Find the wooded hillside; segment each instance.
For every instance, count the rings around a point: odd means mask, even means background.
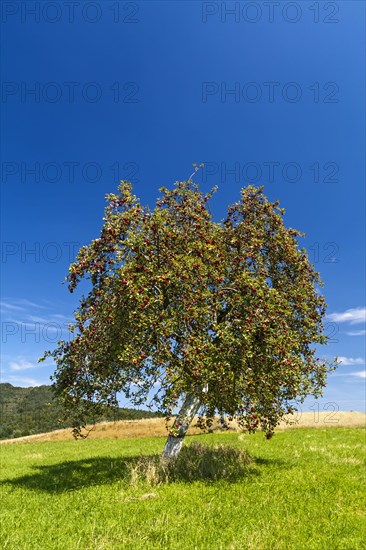
[[[51,431],[57,429],[71,427],[71,421],[59,421],[62,416],[62,409],[60,404],[54,396],[50,386],[45,385],[36,387],[27,387],[29,388],[15,387],[8,383],[0,383],[0,439],[14,438],[29,435]],[[159,414],[148,411],[124,408],[109,410],[106,409],[105,413],[97,418],[90,418],[91,424],[95,421],[116,420],[148,418],[160,416]]]

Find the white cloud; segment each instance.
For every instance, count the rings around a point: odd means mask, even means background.
[[[23,319],[13,317],[12,315],[3,320],[4,326],[5,334],[12,335],[19,334],[23,335],[27,334],[31,334],[38,331],[43,338],[47,340],[48,334],[52,332],[57,333],[61,337],[65,332],[69,332],[69,324],[72,324],[73,320],[65,316],[58,314],[51,314],[48,318],[24,313]],[[60,320],[61,317],[65,319],[65,321]]]
[[[366,378],[366,370],[362,371],[360,371],[353,373],[349,373],[353,376],[355,376],[361,378]]]
[[[45,306],[36,303],[26,299],[14,299],[16,300],[11,300],[1,301],[0,304],[1,308],[6,310],[19,311],[25,311],[30,308],[42,309],[46,309]]]
[[[19,371],[36,368],[36,365],[24,359],[21,359],[17,361],[11,361],[9,364],[9,369],[12,371]]]
[[[73,321],[73,319],[70,319],[70,316],[68,316],[61,314],[54,314],[53,317],[61,320],[65,320],[67,323],[68,321],[68,323]]]
[[[69,324],[74,322],[73,318],[60,313],[45,312],[44,310],[51,309],[43,305],[22,298],[22,299],[11,299],[0,301],[0,308],[4,317],[3,321],[7,323],[12,323],[17,325],[14,334],[20,330],[28,330],[25,326],[29,323],[32,323],[35,330],[37,324],[41,325],[37,328],[43,327],[46,331],[62,333],[64,331],[68,331]],[[43,310],[39,314],[39,310]]]
[[[338,356],[338,361],[340,361],[342,366],[365,365],[365,361],[364,359],[360,357],[356,358],[342,356]]]
[[[18,356],[12,357],[8,355],[7,356],[1,355],[2,362],[7,364],[6,368],[2,368],[2,373],[23,371],[33,369],[33,370],[45,367],[54,367],[54,363],[53,360],[47,359],[43,362],[39,363],[37,361],[29,360],[22,356]]]
[[[42,385],[46,384],[44,382],[40,382],[32,378],[23,377],[19,376],[7,376],[7,380],[2,380],[2,382],[7,382],[12,384],[13,385],[23,387],[33,387]],[[49,381],[46,385],[50,383]]]
[[[45,325],[45,327],[51,329],[52,327],[56,330],[64,330],[68,328],[69,323],[73,323],[68,317],[57,314],[48,316],[48,318],[32,315],[27,315],[26,320],[34,323],[38,323],[41,325]],[[60,317],[65,320],[62,322],[60,321]]]
[[[343,312],[334,313],[327,315],[327,318],[332,321],[340,323],[345,322],[352,324],[356,324],[366,322],[366,307],[359,307],[357,308],[352,308],[347,310]]]
[[[32,315],[28,315],[26,316],[27,320],[28,320],[35,323],[46,324],[50,321],[49,320],[43,317]]]
[[[30,307],[42,309],[46,309],[46,307],[45,306],[26,299],[20,299],[19,302],[20,303],[25,306],[28,307]]]
[[[15,305],[10,303],[1,301],[0,304],[1,309],[3,310],[20,311],[24,311],[24,308],[20,306]]]
[[[365,329],[361,329],[356,331],[346,332],[346,335],[351,336],[362,336],[366,335],[366,331]]]

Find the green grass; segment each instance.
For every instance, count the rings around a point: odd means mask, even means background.
[[[131,482],[130,473],[142,455],[153,457],[161,454],[164,438],[25,443],[1,446],[1,548],[21,550],[130,549],[204,550],[255,549],[287,550],[292,549],[356,550],[365,548],[365,462],[364,455],[365,431],[360,428],[328,428],[324,429],[299,429],[280,432],[269,442],[261,434],[245,435],[230,433],[193,436],[186,439],[186,444],[198,443],[207,445],[226,444],[249,453],[254,460],[228,475],[224,471],[215,481],[181,472],[174,481],[155,485],[139,480]]]

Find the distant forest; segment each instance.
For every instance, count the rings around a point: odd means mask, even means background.
[[[8,383],[0,383],[0,439],[7,439],[20,437],[34,434],[47,432],[62,428],[67,428],[72,425],[66,421],[60,422],[59,420],[62,416],[62,408],[60,404],[54,396],[50,386],[45,385],[36,387],[23,388],[19,387],[15,387]],[[105,421],[138,419],[161,416],[161,414],[148,411],[125,408],[107,409],[104,415],[100,416],[96,419],[91,418],[90,423]]]

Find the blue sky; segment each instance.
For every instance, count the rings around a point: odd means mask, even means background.
[[[337,2],[108,2],[83,2],[72,7],[62,2],[3,2],[2,7],[2,145],[1,166],[2,214],[2,274],[1,285],[2,330],[1,381],[21,386],[49,383],[52,363],[37,365],[37,358],[64,336],[79,295],[70,295],[62,282],[78,248],[98,237],[102,222],[105,194],[115,190],[119,179],[132,179],[136,195],[152,207],[160,187],[189,177],[194,162],[206,164],[197,181],[205,192],[216,183],[219,187],[210,207],[216,221],[224,217],[227,204],[238,200],[240,188],[250,183],[264,185],[266,194],[286,208],[285,223],[307,233],[303,243],[324,280],[329,316],[327,329],[333,340],[319,352],[326,357],[340,356],[344,363],[330,378],[323,400],[309,399],[302,410],[365,410],[365,351],[364,236],[365,198],[364,80],[365,3],[349,0]]]

